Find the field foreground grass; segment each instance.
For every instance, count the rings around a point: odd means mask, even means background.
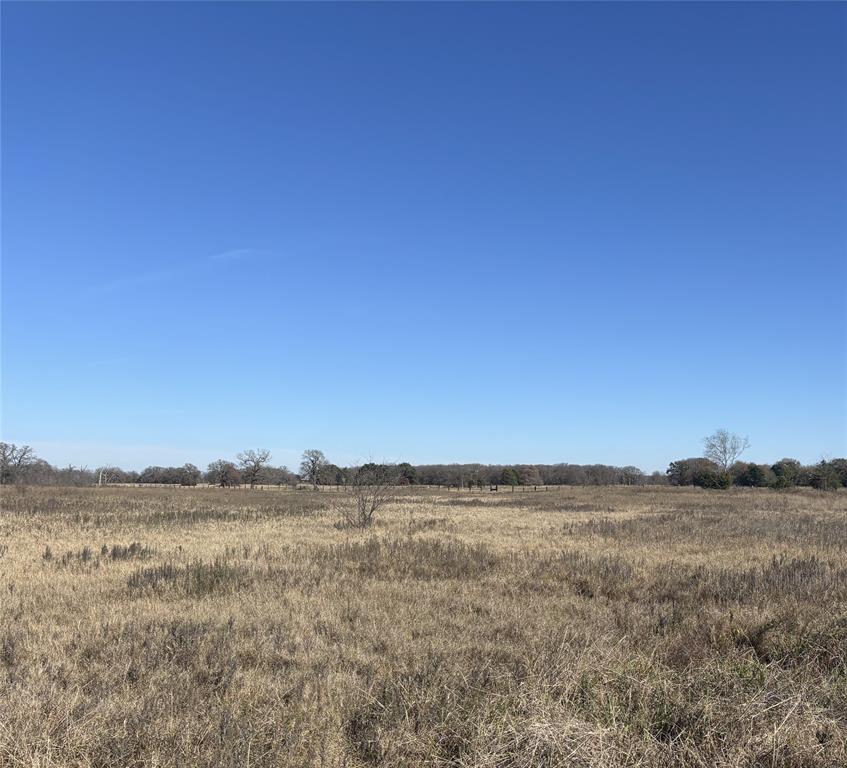
[[[0,517],[0,766],[509,766],[803,766],[847,767],[847,495],[806,492],[741,491],[719,492],[669,488],[567,488],[543,493],[472,495],[426,491],[400,493],[368,532],[339,527],[341,495],[202,489],[30,489],[3,493]]]

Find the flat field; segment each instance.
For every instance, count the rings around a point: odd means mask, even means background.
[[[544,492],[474,494],[420,490],[401,492],[367,532],[338,526],[345,496],[331,493],[200,489],[4,489],[0,517],[0,766],[474,766],[847,767],[847,495],[840,493],[572,487]]]

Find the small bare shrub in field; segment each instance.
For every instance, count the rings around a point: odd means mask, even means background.
[[[377,512],[392,500],[394,493],[394,484],[396,480],[396,472],[394,467],[369,463],[354,469],[349,487],[349,492],[353,503],[342,506],[343,522],[347,527],[366,528],[371,525]]]
[[[33,489],[1,496],[0,537],[7,550],[0,561],[0,766],[54,768],[69,766],[256,766],[522,768],[842,768],[847,764],[847,495],[757,490],[714,492],[680,488],[579,488],[471,496],[386,487],[384,500],[362,518],[355,495],[345,498],[352,519],[339,527],[331,493],[216,489]]]

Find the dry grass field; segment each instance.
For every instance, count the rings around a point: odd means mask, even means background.
[[[0,523],[0,766],[509,766],[792,766],[847,767],[847,494],[615,487],[467,496],[427,491],[401,493],[365,533],[337,525],[342,497],[319,493],[200,489],[33,489],[3,493]]]

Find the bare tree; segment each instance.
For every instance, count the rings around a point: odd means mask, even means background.
[[[395,466],[382,464],[367,463],[361,466],[351,468],[350,473],[351,477],[348,486],[353,502],[352,506],[344,509],[345,524],[355,527],[365,528],[370,526],[377,511],[392,499],[394,486],[399,478]]]
[[[620,472],[620,482],[625,485],[638,485],[643,484],[645,479],[642,470],[634,466],[630,465],[622,468]]]
[[[323,470],[329,463],[322,451],[315,449],[309,449],[304,451],[301,464],[300,473],[302,478],[312,483],[315,490],[316,490],[321,479]]]
[[[21,481],[26,470],[29,466],[35,463],[37,459],[32,448],[28,445],[20,446],[0,441],[0,484],[8,484]]]
[[[237,467],[232,462],[222,459],[218,459],[208,465],[208,470],[206,475],[207,481],[211,484],[223,487],[236,486],[240,484],[242,479],[241,475]]]
[[[724,429],[719,429],[704,439],[704,457],[715,463],[725,473],[740,456],[750,445],[748,438],[739,436]]]
[[[536,486],[542,484],[541,476],[537,467],[530,465],[523,465],[518,468],[518,472],[520,480],[520,484],[528,486],[531,485]]]
[[[236,457],[239,463],[239,466],[243,479],[253,488],[260,478],[264,468],[270,460],[271,456],[270,452],[266,449],[258,450],[247,450],[240,453]]]
[[[119,468],[110,466],[103,466],[105,467],[100,467],[95,470],[98,476],[97,486],[106,486],[112,483],[120,481],[121,477],[124,473]]]
[[[186,463],[179,471],[180,477],[180,484],[184,486],[196,486],[201,478],[202,474],[198,467],[190,463]]]
[[[271,484],[279,486],[293,484],[295,479],[293,475],[285,465],[278,467],[269,467],[265,468],[264,473],[265,482]]]

